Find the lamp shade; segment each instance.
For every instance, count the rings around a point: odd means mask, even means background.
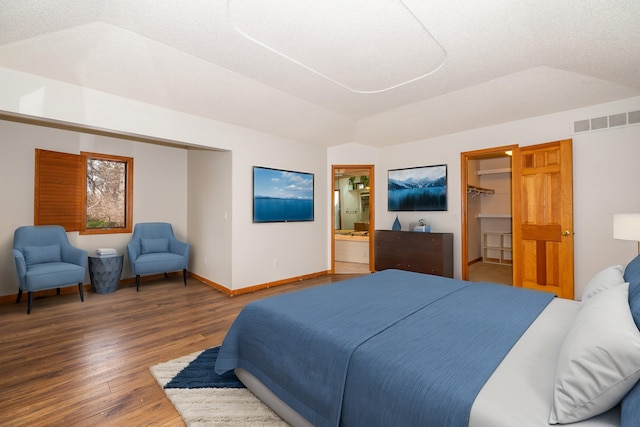
[[[613,235],[614,239],[629,240],[640,242],[640,213],[631,213],[627,214],[615,214],[613,218]]]

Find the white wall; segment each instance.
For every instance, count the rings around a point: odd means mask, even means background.
[[[326,149],[227,124],[198,117],[35,76],[0,68],[0,110],[176,141],[191,145],[231,151],[231,273],[222,268],[220,281],[231,280],[231,289],[237,289],[326,270],[330,264],[331,208],[331,164],[375,164],[375,228],[390,229],[396,214],[387,211],[386,179],[388,169],[444,163],[448,165],[449,189],[449,210],[445,212],[399,213],[404,225],[424,217],[435,231],[454,231],[454,267],[457,277],[460,273],[460,152],[513,144],[523,146],[568,138],[574,138],[574,209],[576,241],[576,296],[580,297],[585,281],[601,268],[614,263],[626,263],[636,252],[634,242],[614,241],[611,237],[611,215],[616,212],[640,212],[640,198],[636,197],[637,178],[635,165],[640,154],[640,125],[597,132],[573,135],[571,131],[573,121],[640,109],[640,97],[429,139],[377,149],[353,143]],[[310,223],[252,224],[251,168],[255,165],[315,173],[315,221]],[[32,196],[23,196],[33,191],[33,156],[19,148],[22,143],[34,148],[32,140],[38,134],[51,150],[66,146],[67,138],[54,138],[49,129],[26,139],[2,133],[2,163],[12,163],[1,172],[3,203],[11,204],[8,217],[3,211],[2,244],[8,249],[10,238],[6,228],[33,221]],[[140,185],[161,187],[167,167],[176,165],[184,183],[181,194],[171,195],[165,206],[148,194],[140,194],[140,205],[150,206],[148,211],[137,214],[135,221],[147,220],[159,211],[178,224],[177,233],[181,238],[188,233],[188,211],[184,206],[195,203],[191,192],[187,198],[187,152],[176,148],[172,159],[153,163],[154,158],[163,151],[157,146],[107,141],[103,142],[139,160],[149,156],[140,166],[145,173]],[[219,246],[209,245],[205,251],[220,260],[228,259],[229,244]],[[77,137],[73,150],[88,149],[95,137]],[[226,190],[208,192],[212,198],[229,198]],[[9,270],[4,258],[0,263],[0,274]],[[172,192],[178,188],[173,181],[164,183]],[[3,293],[12,286],[4,281],[0,288]],[[93,248],[95,242],[79,242]],[[153,179],[156,173],[161,184]]]
[[[204,189],[208,202],[204,209],[219,221],[218,198],[227,205],[232,238],[227,234],[229,225],[214,227],[201,234],[194,224],[190,231],[197,234],[196,239],[210,239],[193,248],[196,257],[193,272],[235,290],[241,288],[328,270],[328,261],[326,257],[329,233],[328,196],[326,149],[294,141],[245,128],[199,117],[56,81],[0,67],[0,109],[9,112],[75,123],[85,126],[159,138],[188,145],[232,151],[232,158],[219,161],[231,163],[231,168],[221,172],[224,179],[230,179],[224,187]],[[268,224],[252,224],[252,167],[255,165],[314,173],[315,177],[315,221],[306,223]],[[198,222],[203,220],[198,213],[188,212],[186,205],[197,207],[204,202],[196,197],[200,189],[187,190],[186,151],[182,150],[177,160],[185,162],[184,183],[179,196],[171,197],[170,204],[175,199],[185,210],[178,220],[186,223],[176,231],[188,239],[187,216],[192,213]],[[144,195],[144,203],[149,202],[153,209],[165,209],[149,195]],[[154,172],[160,174],[169,170],[172,161],[166,161]],[[213,265],[204,264],[204,257],[216,260]],[[221,234],[223,243],[219,246],[213,243]],[[145,176],[142,181],[152,181],[154,176]],[[33,190],[32,177],[29,186]],[[234,195],[229,203],[229,194]],[[191,182],[198,177],[194,174]]]
[[[232,151],[188,150],[188,188],[189,200],[188,220],[189,240],[192,245],[190,269],[196,274],[232,290],[283,280],[327,270],[327,265],[323,255],[326,251],[325,234],[330,232],[327,226],[329,211],[328,189],[325,185],[326,177],[326,157],[324,149],[257,132],[246,130],[246,140]],[[313,173],[315,189],[314,222],[274,223],[253,223],[253,166],[257,166]]]
[[[233,150],[233,225],[233,245],[232,249],[233,277],[233,290],[248,287],[327,270],[327,259],[323,255],[327,253],[327,237],[330,232],[330,187],[326,170],[326,148],[305,144],[262,133],[247,131],[247,138]],[[314,221],[310,222],[275,223],[253,223],[252,176],[253,166],[259,166],[310,173],[314,173]]]
[[[228,151],[214,151],[198,149],[188,149],[188,234],[192,249],[190,255],[190,270],[198,275],[228,288],[232,288],[232,192],[234,186],[232,176],[232,153]]]
[[[574,174],[575,288],[576,298],[580,298],[585,284],[591,276],[604,267],[615,264],[626,264],[637,252],[635,243],[613,240],[612,235],[612,214],[626,212],[640,212],[640,198],[637,194],[638,181],[637,164],[640,157],[640,126],[636,125],[578,134],[571,133],[574,121],[640,109],[640,96],[624,100],[470,131],[383,148],[378,151],[376,169],[376,229],[390,229],[396,213],[387,211],[386,173],[390,169],[437,164],[448,164],[448,212],[408,212],[399,214],[401,223],[406,224],[424,217],[435,232],[454,232],[454,270],[457,278],[461,274],[461,249],[460,245],[461,215],[460,152],[513,144],[522,146],[573,138]],[[340,158],[340,146],[331,150],[334,158]],[[346,155],[352,155],[353,148],[345,147]]]
[[[172,223],[177,237],[183,239],[187,237],[187,199],[185,190],[187,183],[187,165],[186,150],[50,128],[4,121],[0,121],[0,156],[2,163],[0,170],[0,194],[3,205],[0,215],[0,243],[3,255],[0,259],[0,295],[16,294],[17,290],[17,279],[11,251],[14,230],[21,225],[33,225],[34,175],[35,148],[78,154],[82,151],[86,151],[130,157],[134,158],[134,204],[133,222],[164,221]],[[71,231],[68,235],[72,244],[91,252],[100,247],[113,247],[125,254],[131,234],[82,235]],[[126,257],[123,276],[130,277],[130,268]],[[89,284],[88,275],[85,282]]]

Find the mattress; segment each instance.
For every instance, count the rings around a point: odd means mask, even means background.
[[[488,380],[478,395],[472,406],[469,427],[530,427],[547,426],[553,395],[553,383],[557,358],[566,332],[580,305],[579,302],[562,299],[554,299],[520,338]],[[308,422],[283,402],[250,373],[242,369],[236,369],[236,373],[241,381],[255,394],[291,425],[296,426],[311,426]],[[583,427],[608,427],[620,425],[619,407],[617,407],[601,415],[572,425]]]
[[[247,305],[238,316],[225,337],[215,368],[219,374],[239,367],[248,370],[290,406],[315,425],[333,427],[343,423],[347,425],[424,425],[424,419],[435,425],[467,425],[475,397],[507,353],[554,297],[550,294],[487,283],[481,284],[397,270],[386,270],[377,274],[260,300]]]

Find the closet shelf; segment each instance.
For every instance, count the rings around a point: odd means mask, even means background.
[[[471,185],[467,185],[467,194],[472,195],[470,196],[474,197],[478,195],[485,195],[494,194],[496,190],[485,188],[479,187]]]
[[[475,218],[508,218],[509,220],[513,216],[509,213],[478,213]]]
[[[503,173],[511,173],[511,168],[498,168],[500,169],[496,169],[480,170],[476,171],[476,175],[496,174]]]

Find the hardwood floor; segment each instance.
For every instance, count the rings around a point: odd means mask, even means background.
[[[220,344],[233,320],[244,305],[252,300],[353,277],[349,275],[329,275],[246,294],[230,297],[200,282],[190,279],[186,288],[179,277],[143,282],[137,294],[134,286],[122,287],[112,294],[85,293],[85,303],[80,303],[77,293],[35,298],[31,315],[26,315],[26,298],[19,304],[0,304],[0,426],[183,426],[182,420],[149,371],[149,366]]]
[[[469,265],[469,281],[480,282],[484,281],[512,285],[513,283],[512,275],[513,273],[511,265],[503,265],[479,262]]]
[[[370,274],[370,269],[369,264],[361,263],[343,262],[335,261],[334,274]]]

